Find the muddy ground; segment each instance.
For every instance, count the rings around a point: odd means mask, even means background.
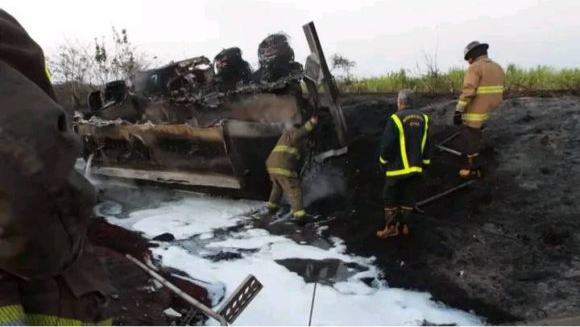
[[[421,208],[426,212],[412,216],[412,234],[407,238],[380,240],[373,235],[381,226],[382,218],[380,174],[376,166],[377,133],[368,122],[376,121],[394,110],[394,99],[362,96],[345,100],[345,109],[349,122],[359,121],[354,126],[357,139],[351,146],[348,157],[336,160],[331,164],[343,167],[348,183],[348,204],[341,210],[336,210],[335,203],[343,203],[340,198],[315,204],[319,212],[338,217],[330,225],[330,232],[346,241],[349,251],[366,256],[375,256],[391,286],[429,291],[437,299],[454,307],[475,312],[487,318],[489,323],[503,323],[574,314],[580,311],[580,253],[578,184],[580,180],[580,98],[571,96],[538,98],[520,97],[506,100],[485,129],[483,153],[486,177],[471,186]],[[417,196],[422,199],[462,183],[456,173],[462,161],[450,153],[434,151],[433,163]],[[432,117],[434,138],[439,141],[454,133],[456,129],[449,125],[454,105],[452,101],[443,100],[426,106],[425,110]],[[457,139],[447,145],[458,149]],[[422,99],[424,105],[432,99]]]
[[[158,246],[158,240],[170,241],[165,234],[151,241],[147,240],[141,234],[107,223],[102,217],[96,217],[90,222],[88,235],[90,240],[107,269],[112,286],[116,289],[109,306],[109,313],[114,319],[114,325],[159,325],[182,324],[183,320],[178,315],[166,313],[166,309],[171,308],[184,316],[191,310],[191,306],[166,288],[153,281],[146,272],[125,258],[126,253],[141,261],[157,267],[157,272],[180,289],[206,305],[210,305],[210,300],[206,289],[182,278],[187,274],[173,269],[168,269],[151,260],[150,249]],[[200,322],[204,317],[196,313],[190,322]]]
[[[535,320],[578,313],[580,309],[580,218],[577,186],[580,182],[580,98],[572,96],[512,97],[505,101],[485,129],[483,157],[485,161],[485,175],[482,180],[445,198],[422,207],[423,213],[416,212],[411,218],[412,234],[404,238],[382,240],[375,238],[375,231],[382,227],[381,191],[383,178],[378,167],[378,141],[386,120],[395,109],[394,97],[390,95],[360,95],[344,98],[343,107],[349,127],[349,153],[343,157],[331,159],[326,165],[340,172],[346,187],[344,192],[313,203],[309,210],[324,217],[336,217],[324,233],[343,238],[350,252],[365,256],[375,256],[390,286],[430,292],[435,299],[457,308],[477,313],[493,324]],[[146,291],[149,282],[145,274],[125,263],[118,253],[133,251],[137,255],[148,246],[143,241],[124,237],[125,245],[107,244],[106,233],[93,232],[104,227],[98,224],[93,227],[92,240],[105,249],[113,249],[114,255],[104,250],[104,256],[114,277],[131,273],[138,277],[115,278],[115,284],[121,291],[115,305],[121,315],[118,324],[166,324],[171,321],[161,313],[172,300],[167,293]],[[417,197],[423,199],[462,183],[457,174],[462,159],[449,153],[434,151],[432,163]],[[454,105],[451,97],[432,97],[422,96],[419,103],[432,118],[434,140],[443,140],[457,130],[449,125]],[[304,229],[302,235],[291,235],[313,241],[317,234]],[[285,234],[287,230],[278,227],[269,229],[272,233]],[[457,139],[447,145],[458,149]]]

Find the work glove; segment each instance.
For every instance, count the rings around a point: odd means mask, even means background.
[[[463,121],[462,118],[462,112],[461,112],[457,110],[454,113],[453,118],[453,122],[455,126],[457,126],[461,125]]]

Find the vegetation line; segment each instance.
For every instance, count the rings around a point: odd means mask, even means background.
[[[417,92],[436,93],[461,93],[463,78],[465,70],[455,68],[443,73],[436,69],[417,76],[411,76],[405,69],[397,72],[390,72],[382,76],[363,78],[339,77],[337,81],[341,91],[347,93],[385,93],[396,92],[404,88],[410,88]],[[523,68],[511,63],[506,70],[506,90],[519,92],[524,91],[563,90],[580,90],[580,68],[562,69],[556,69],[545,66],[540,66],[533,68]]]

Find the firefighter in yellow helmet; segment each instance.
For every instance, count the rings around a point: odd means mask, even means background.
[[[0,138],[2,142],[0,148],[0,325],[81,325],[112,324],[105,310],[112,290],[106,274],[87,239],[87,226],[95,200],[93,186],[73,168],[81,146],[68,123],[62,107],[58,105],[46,71],[43,52],[14,18],[0,8]]]
[[[482,173],[479,158],[480,146],[482,134],[481,130],[483,125],[490,118],[490,113],[496,109],[503,100],[505,74],[501,66],[490,59],[487,52],[488,44],[473,41],[467,45],[464,51],[464,59],[470,64],[464,76],[463,89],[458,101],[453,119],[455,125],[461,125],[460,134],[463,145],[462,151],[467,157],[467,164],[458,172],[461,178],[481,177]]]
[[[406,89],[399,92],[397,102],[398,111],[390,117],[387,124],[381,140],[381,153],[379,159],[386,177],[383,191],[385,228],[376,232],[377,237],[384,238],[396,236],[400,234],[407,235],[409,231],[407,219],[415,206],[415,196],[424,170],[430,163],[429,117],[420,110],[413,106],[413,94],[411,90]]]
[[[299,225],[303,225],[308,221],[309,217],[303,207],[302,198],[302,192],[300,184],[299,175],[301,168],[301,162],[305,140],[307,135],[314,129],[318,122],[318,116],[312,116],[303,126],[297,125],[285,129],[266,161],[266,166],[272,182],[272,189],[267,206],[270,214],[275,213],[279,208],[279,203],[284,193],[285,193],[290,204],[295,222]]]

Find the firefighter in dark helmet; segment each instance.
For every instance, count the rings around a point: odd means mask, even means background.
[[[482,134],[482,127],[488,120],[491,114],[500,104],[503,100],[505,74],[501,66],[490,59],[487,52],[488,44],[473,41],[467,45],[464,51],[464,59],[470,64],[465,74],[462,93],[458,101],[453,119],[455,125],[460,125],[460,135],[462,143],[462,151],[467,157],[466,165],[460,170],[459,174],[461,178],[481,177],[482,173],[479,158],[480,146]]]

